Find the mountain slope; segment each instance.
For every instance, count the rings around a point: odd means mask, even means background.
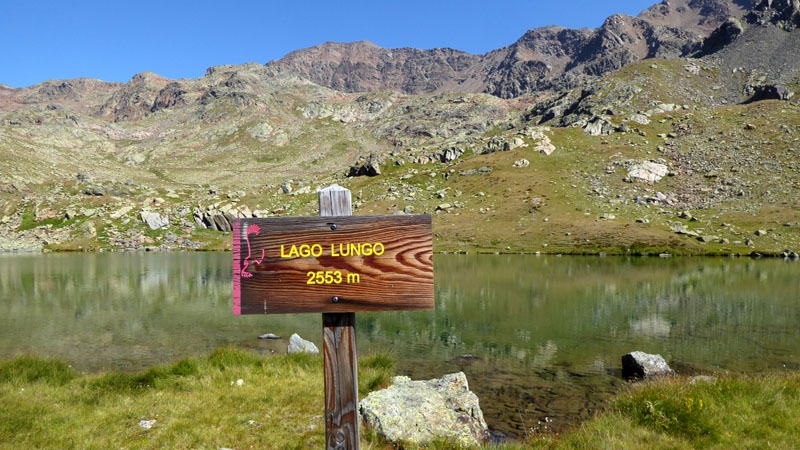
[[[315,189],[335,182],[352,189],[357,214],[432,213],[436,250],[606,253],[779,254],[788,248],[800,251],[800,148],[800,108],[793,93],[799,90],[796,0],[767,2],[744,16],[726,21],[708,36],[623,15],[611,16],[598,30],[571,30],[552,26],[530,31],[513,45],[479,56],[442,48],[429,60],[430,51],[404,49],[394,52],[368,44],[326,44],[316,49],[319,71],[301,72],[279,64],[248,64],[212,67],[200,78],[172,80],[145,71],[124,84],[85,79],[52,81],[21,89],[0,86],[0,249],[57,249],[228,248],[230,223],[234,217],[315,215]],[[305,50],[293,55],[299,68],[305,67]],[[700,49],[699,58],[673,57]],[[313,74],[319,83],[337,83],[337,90],[308,80]],[[402,90],[438,92],[409,94]],[[342,92],[350,88],[372,92]],[[390,81],[392,89],[378,90]]]

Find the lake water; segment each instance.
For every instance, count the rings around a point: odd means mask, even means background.
[[[544,423],[555,431],[588,417],[622,386],[620,356],[634,350],[661,354],[679,373],[750,372],[779,369],[800,370],[800,264],[773,259],[763,260],[717,258],[622,258],[491,255],[435,255],[436,311],[357,313],[357,344],[360,355],[376,350],[393,352],[398,362],[398,372],[417,378],[428,378],[463,369],[479,398],[487,420],[495,432],[519,435]],[[286,341],[258,341],[256,336],[269,332],[286,337],[295,332],[321,346],[321,315],[232,316],[231,253],[186,253],[154,254],[104,253],[100,254],[0,255],[0,359],[26,352],[68,360],[81,371],[134,370],[187,356],[202,355],[219,345],[234,344],[266,353],[285,350]]]

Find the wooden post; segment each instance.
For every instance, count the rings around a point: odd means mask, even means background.
[[[323,337],[326,449],[331,450],[358,450],[360,446],[358,424],[358,388],[355,325],[355,313],[323,313]],[[337,185],[333,185],[319,192],[319,204],[320,216],[350,216],[352,212],[351,194],[349,190]]]

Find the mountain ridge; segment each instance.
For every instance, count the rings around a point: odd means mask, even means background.
[[[704,38],[728,18],[741,16],[756,5],[755,0],[679,0],[662,2],[648,8],[636,17],[620,14],[612,15],[597,29],[571,29],[552,25],[529,30],[512,44],[478,55],[447,48],[424,50],[404,48],[385,49],[371,43],[367,49],[365,41],[347,43],[326,43],[292,52],[280,59],[267,62],[267,66],[284,67],[320,85],[347,92],[356,92],[389,89],[412,94],[438,92],[484,92],[503,98],[511,98],[545,89],[554,90],[575,87],[585,77],[605,74],[633,61],[649,57],[672,57],[685,56],[696,51]],[[395,60],[395,53],[400,55],[400,65]],[[346,53],[346,58],[333,57]]]

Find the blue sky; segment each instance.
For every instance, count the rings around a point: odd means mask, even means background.
[[[209,2],[201,0],[190,2],[162,0],[158,2],[140,1],[56,2],[39,1],[7,2],[0,10],[0,83],[16,87],[28,86],[49,79],[89,77],[110,81],[127,81],[137,72],[152,71],[169,78],[201,77],[208,66],[249,62],[263,63],[281,57],[290,51],[330,41],[369,40],[383,47],[453,48],[479,54],[512,43],[528,29],[554,24],[574,28],[599,26],[607,16],[616,13],[636,14],[657,1],[481,1],[431,1],[407,0],[403,2],[365,1],[257,1],[247,2],[223,1]]]

